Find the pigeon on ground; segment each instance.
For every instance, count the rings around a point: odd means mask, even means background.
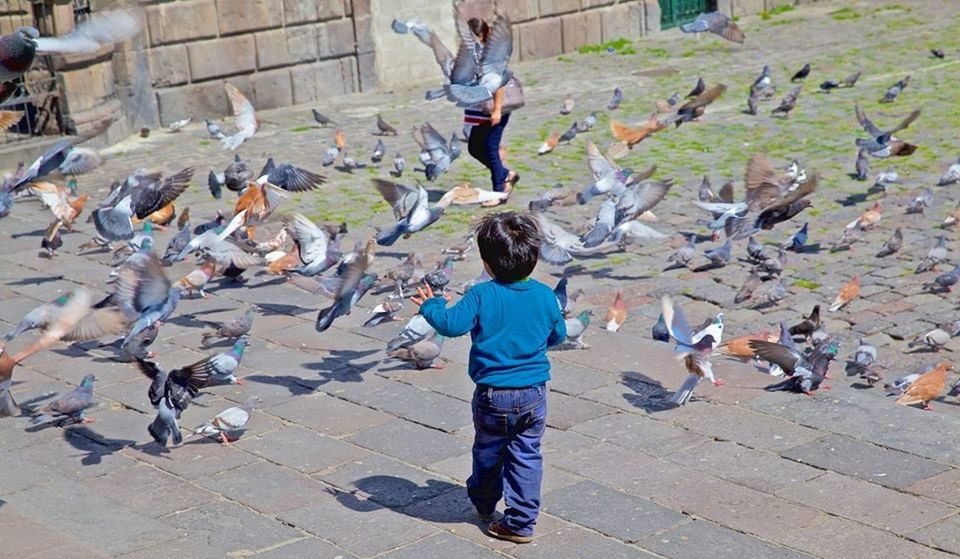
[[[938,236],[936,244],[930,249],[925,257],[917,267],[914,273],[923,273],[929,271],[936,271],[938,265],[947,261],[947,254],[946,237],[942,235]]]
[[[395,136],[398,135],[398,131],[392,126],[384,120],[380,114],[377,114],[377,119],[376,124],[378,131],[380,135],[391,135]]]
[[[408,347],[435,334],[435,330],[426,321],[421,314],[416,314],[407,322],[402,330],[392,339],[387,344],[386,351],[390,352],[400,348]]]
[[[808,62],[804,66],[791,77],[791,82],[802,81],[808,77],[811,70],[811,66]]]
[[[932,188],[928,187],[918,195],[906,206],[906,214],[921,214],[925,212],[925,209],[932,206],[934,196]]]
[[[940,328],[936,328],[919,336],[908,342],[907,347],[911,349],[920,345],[924,345],[936,352],[943,348],[957,332],[952,334]]]
[[[406,162],[402,155],[398,152],[395,156],[393,163],[393,169],[389,171],[390,175],[396,178],[400,178],[405,170]]]
[[[960,279],[960,265],[954,267],[951,271],[938,275],[931,283],[925,284],[925,288],[931,289],[944,290],[948,293],[952,291],[953,286],[957,284]]]
[[[721,343],[723,328],[723,314],[719,313],[707,327],[697,332],[693,331],[680,307],[676,305],[669,297],[665,296],[661,303],[662,315],[670,335],[677,343],[674,351],[683,357],[688,376],[681,386],[671,397],[671,403],[680,406],[684,405],[691,399],[695,387],[704,377],[718,387],[725,383],[714,377],[711,361],[712,353]]]
[[[889,186],[893,184],[897,184],[900,182],[899,175],[893,166],[889,166],[887,170],[879,173],[878,174],[874,184],[873,189],[883,192],[886,192]]]
[[[621,290],[617,290],[613,303],[608,309],[605,318],[605,327],[607,331],[616,332],[620,329],[627,318],[627,308]]]
[[[787,250],[791,250],[795,252],[802,252],[808,238],[808,224],[806,221],[801,228],[801,229],[794,233],[788,240],[783,243],[782,247]]]
[[[577,315],[565,319],[565,324],[567,331],[567,336],[566,341],[559,345],[566,347],[570,347],[576,349],[589,349],[590,347],[582,339],[585,332],[589,327],[593,313],[589,310],[584,310]]]
[[[575,102],[573,98],[569,95],[567,95],[564,100],[560,112],[561,115],[567,115],[571,113],[575,106]]]
[[[885,92],[884,97],[879,101],[882,103],[892,103],[899,95],[909,84],[911,80],[911,76],[907,75],[893,85]]]
[[[859,296],[861,285],[861,280],[859,276],[854,276],[851,280],[842,287],[834,301],[829,308],[830,312],[837,312],[851,301]]]
[[[767,258],[764,253],[764,246],[758,242],[753,235],[748,237],[748,242],[746,247],[747,253],[750,259],[755,262],[763,262]]]
[[[212,331],[206,332],[202,334],[201,343],[205,345],[209,344],[212,339],[236,339],[248,334],[252,327],[257,307],[249,305],[244,312],[231,320],[220,324]]]
[[[177,421],[192,400],[209,381],[209,373],[206,368],[194,369],[187,367],[167,371],[160,369],[156,363],[142,359],[137,359],[138,369],[152,381],[148,393],[151,404],[157,408],[157,416],[147,429],[157,443],[166,448],[168,440],[172,437],[174,446],[181,446],[183,439]]]
[[[382,139],[378,139],[377,143],[371,156],[371,162],[376,164],[381,162],[385,153],[385,146]]]
[[[882,205],[880,201],[876,201],[871,208],[863,213],[856,219],[846,225],[846,229],[851,229],[858,228],[862,231],[872,230],[875,225],[881,221],[882,217]]]
[[[582,133],[590,131],[595,125],[597,120],[597,112],[593,111],[586,117],[580,121],[577,125],[577,132]]]
[[[782,279],[781,279],[776,282],[766,291],[757,297],[755,307],[760,306],[767,306],[774,305],[785,299],[788,294],[786,287]]]
[[[208,119],[204,119],[204,123],[208,134],[210,138],[221,140],[225,139],[226,135],[218,124]]]
[[[95,419],[85,417],[85,410],[92,404],[93,392],[93,385],[96,378],[93,374],[86,374],[82,380],[79,386],[56,399],[42,409],[32,417],[31,423],[35,425],[68,420],[81,423],[92,423]]]
[[[945,54],[943,50],[942,49],[932,48],[931,50],[930,48],[931,55],[941,60],[945,58]]]
[[[807,339],[821,326],[820,305],[816,304],[813,308],[810,314],[799,323],[789,328],[788,332],[790,336],[801,336],[805,339]]]
[[[168,133],[175,133],[179,132],[188,124],[192,121],[192,117],[188,116],[188,117],[173,122],[167,126]]]
[[[905,389],[902,395],[896,400],[897,404],[903,405],[922,404],[922,410],[929,411],[933,409],[930,402],[939,396],[946,386],[947,374],[955,369],[950,362],[941,362],[932,370],[921,375]]]
[[[324,157],[321,162],[322,166],[327,167],[334,164],[335,160],[340,155],[340,150],[336,147],[331,147],[326,150]]]
[[[877,348],[860,338],[859,344],[855,351],[853,358],[852,367],[857,374],[862,374],[868,371],[877,361]]]
[[[614,91],[612,97],[607,105],[607,110],[614,110],[618,109],[623,100],[623,92],[618,86]]]
[[[867,180],[870,170],[870,166],[868,158],[866,156],[866,150],[860,149],[857,154],[857,158],[855,164],[855,170],[854,177],[856,180],[863,181]]]
[[[719,247],[715,247],[706,251],[704,255],[710,260],[713,267],[723,267],[729,262],[732,251],[732,239],[727,239],[725,243]]]
[[[404,295],[398,284],[397,290],[379,301],[376,307],[372,308],[367,312],[372,316],[364,322],[363,327],[372,327],[388,321],[392,321],[395,317],[403,308],[403,303]]]
[[[771,69],[769,65],[765,65],[760,73],[751,85],[749,90],[752,95],[758,95],[762,92],[772,87]]]
[[[726,91],[727,86],[723,84],[713,84],[697,97],[686,103],[678,108],[675,114],[669,117],[660,123],[664,126],[672,123],[677,127],[681,126],[684,122],[690,122],[702,116],[705,112],[706,107],[718,99]]]
[[[960,158],[958,158],[956,162],[952,164],[944,174],[940,178],[937,184],[939,186],[947,186],[960,182]]]
[[[784,270],[787,260],[786,249],[780,247],[777,252],[777,256],[769,257],[757,264],[756,270],[766,274],[771,277],[780,277]]]
[[[761,279],[759,275],[756,271],[752,271],[748,277],[744,282],[734,299],[734,303],[738,304],[750,299],[755,291],[761,285]]]
[[[204,436],[216,438],[223,444],[228,444],[238,439],[228,437],[230,433],[234,433],[243,429],[252,414],[257,398],[251,398],[243,406],[231,407],[219,413],[204,424],[198,427],[194,431],[187,439],[197,436]]]
[[[652,337],[655,341],[668,342],[670,341],[670,334],[666,324],[662,313],[658,316],[658,320],[654,324],[652,328]]]
[[[321,113],[315,109],[311,109],[314,120],[323,127],[325,127],[330,124],[337,124],[333,120]]]
[[[687,33],[697,33],[710,32],[718,35],[729,41],[737,43],[743,43],[745,39],[745,34],[729,16],[718,11],[699,14],[693,22],[685,24],[679,26],[682,32]]]
[[[688,266],[696,255],[696,251],[695,247],[696,243],[696,235],[689,235],[687,244],[677,250],[668,257],[667,261],[681,267]]]
[[[750,341],[750,346],[756,353],[759,358],[777,365],[789,376],[785,381],[766,387],[767,391],[789,390],[811,395],[817,391],[826,378],[830,363],[835,360],[839,350],[839,346],[835,340],[822,345],[807,355],[800,353],[797,349],[761,340]]]
[[[435,362],[439,357],[442,351],[444,337],[434,331],[431,336],[405,347],[398,348],[387,353],[388,357],[411,363],[419,370],[430,368],[443,369],[444,367],[443,362]]]

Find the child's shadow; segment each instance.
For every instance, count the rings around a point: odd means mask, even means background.
[[[330,490],[338,502],[354,511],[363,512],[371,512],[384,508],[398,509],[409,516],[427,521],[438,522],[460,522],[465,519],[463,515],[450,511],[449,507],[427,506],[417,506],[425,501],[429,501],[460,486],[442,480],[428,479],[424,487],[404,478],[387,475],[373,475],[355,481],[353,485],[368,498],[362,499],[353,493]],[[471,505],[467,498],[466,505]]]

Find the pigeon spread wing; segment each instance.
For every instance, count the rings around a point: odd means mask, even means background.
[[[131,12],[124,10],[114,10],[96,14],[78,25],[74,31],[59,37],[43,37],[36,39],[38,51],[43,52],[66,53],[88,53],[97,51],[103,45],[125,40],[139,32],[141,28],[140,22]]]

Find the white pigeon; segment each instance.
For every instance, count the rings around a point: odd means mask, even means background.
[[[253,411],[256,398],[249,401],[242,406],[229,408],[221,412],[201,426],[197,427],[194,431],[188,438],[196,436],[205,436],[218,438],[222,444],[228,444],[236,440],[229,437],[227,433],[232,433],[242,429],[248,421]]]

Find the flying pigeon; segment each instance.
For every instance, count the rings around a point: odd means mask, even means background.
[[[718,11],[707,13],[700,13],[693,22],[680,25],[681,31],[685,33],[697,33],[710,32],[718,35],[730,41],[737,43],[743,43],[745,39],[745,34],[730,17]]]

